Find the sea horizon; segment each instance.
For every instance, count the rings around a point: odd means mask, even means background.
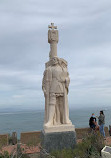
[[[20,133],[22,132],[39,131],[43,129],[44,117],[44,109],[37,109],[39,110],[31,109],[33,110],[26,109],[19,111],[21,110],[15,110],[15,108],[12,112],[12,110],[8,111],[5,110],[1,111],[0,109],[0,134],[8,133],[17,132],[18,138],[20,138]],[[89,127],[89,119],[92,113],[95,113],[95,116],[99,116],[99,111],[103,109],[106,117],[105,126],[109,126],[111,123],[110,124],[111,117],[110,115],[111,111],[111,107],[109,106],[110,107],[105,107],[104,109],[101,107],[93,107],[95,108],[90,107],[77,109],[70,109],[69,112],[69,116],[72,122],[75,126],[75,128],[82,128]]]

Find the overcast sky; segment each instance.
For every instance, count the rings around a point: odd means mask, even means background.
[[[69,100],[69,107],[75,108],[76,106],[81,107],[87,106],[91,107],[104,105],[105,106],[111,106],[111,0],[54,0],[56,1],[48,0],[0,0],[0,107],[9,108],[7,107],[34,108],[44,108],[44,98],[41,86],[42,86],[42,80],[45,64],[48,60],[50,47],[47,40],[48,25],[53,21],[58,27],[59,33],[58,56],[68,60],[68,67],[71,81],[70,85]]]

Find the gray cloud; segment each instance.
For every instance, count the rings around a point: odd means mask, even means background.
[[[44,64],[48,59],[49,49],[49,45],[47,42],[47,27],[52,21],[58,26],[59,32],[58,55],[63,58],[67,60],[69,64],[69,71],[71,79],[69,98],[70,107],[78,105],[82,106],[87,105],[98,105],[105,104],[110,105],[111,99],[111,70],[111,30],[110,32],[111,24],[111,1],[107,0],[107,2],[103,0],[93,1],[83,0],[71,0],[67,1],[61,0],[52,1],[50,0],[46,1],[26,0],[1,0],[0,3],[0,95],[0,107],[5,106],[5,107],[18,105],[25,106],[36,106],[41,107],[44,103],[44,99],[43,94],[41,88],[42,77],[44,69]]]

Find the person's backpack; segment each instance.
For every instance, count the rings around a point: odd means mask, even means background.
[[[95,123],[92,122],[95,120],[96,123],[96,118],[94,117],[90,117],[89,122],[89,126],[91,126]]]
[[[89,122],[89,126],[92,126],[93,124],[94,118],[92,117],[90,117]]]
[[[89,120],[89,126],[91,126],[91,117]]]

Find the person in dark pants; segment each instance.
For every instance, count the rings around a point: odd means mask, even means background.
[[[91,129],[95,130],[96,126],[97,122],[96,124],[96,116],[95,118],[94,113],[92,113],[92,115],[89,120],[89,125]]]

